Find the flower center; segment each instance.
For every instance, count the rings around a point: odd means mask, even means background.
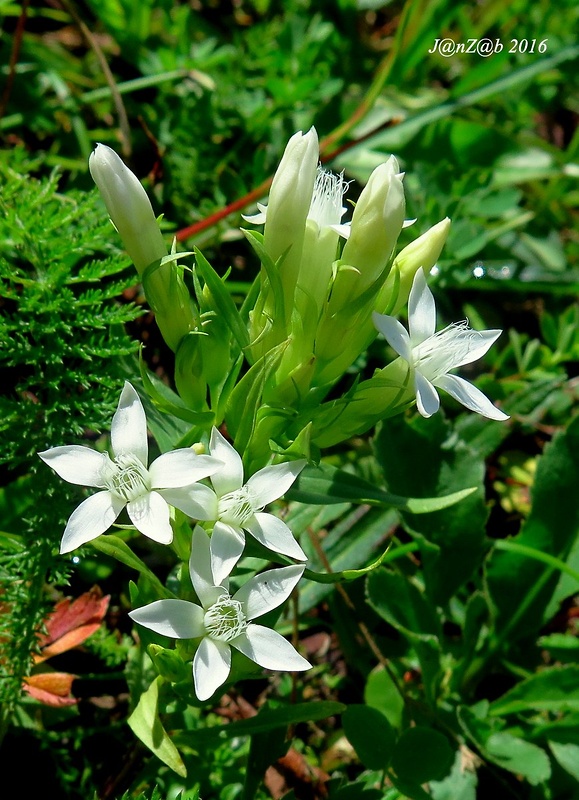
[[[135,500],[151,491],[150,479],[148,470],[136,456],[130,455],[119,455],[110,465],[110,472],[105,481],[106,487],[114,494],[126,502],[130,502]]]
[[[261,510],[254,506],[250,492],[247,486],[244,486],[239,489],[224,495],[218,500],[218,516],[221,522],[235,526],[243,526],[253,515],[256,510]]]
[[[340,225],[342,217],[346,210],[342,205],[343,198],[350,182],[344,181],[343,174],[337,175],[325,170],[320,166],[317,171],[311,205],[307,218],[316,222],[320,229],[333,225]]]
[[[413,349],[413,357],[414,367],[429,380],[435,380],[463,362],[474,348],[479,345],[481,336],[480,332],[470,329],[466,320],[461,322],[454,323],[437,332]]]
[[[240,602],[226,595],[221,598],[206,611],[204,618],[204,624],[206,632],[209,637],[218,641],[229,642],[244,632],[247,626],[247,620]]]

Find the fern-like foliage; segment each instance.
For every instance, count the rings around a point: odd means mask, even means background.
[[[58,479],[38,458],[37,452],[52,446],[77,442],[83,437],[93,437],[109,425],[124,377],[121,360],[137,348],[124,327],[140,313],[136,306],[119,301],[123,288],[134,279],[125,261],[107,244],[112,232],[94,193],[60,192],[58,172],[40,181],[31,175],[32,165],[18,152],[0,154],[0,476],[0,511],[4,511],[0,537],[0,674],[0,739],[20,694],[22,679],[27,673],[38,629],[45,613],[44,588],[47,582],[65,582],[69,561],[57,555],[64,522],[78,501],[78,493]]]

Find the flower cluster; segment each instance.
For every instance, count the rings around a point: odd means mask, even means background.
[[[249,621],[283,604],[303,574],[305,564],[271,570],[247,582],[232,598],[227,591],[229,574],[243,553],[246,530],[268,549],[300,561],[308,559],[286,524],[276,516],[264,512],[265,507],[282,496],[290,487],[306,464],[304,460],[269,466],[258,471],[245,483],[241,457],[215,427],[211,432],[210,455],[199,455],[189,447],[162,454],[149,465],[146,415],[139,397],[132,385],[126,381],[111,426],[112,456],[78,445],[54,447],[38,454],[65,481],[102,490],[84,500],[69,518],[61,543],[61,553],[66,553],[100,536],[114,523],[124,509],[136,529],[156,542],[169,545],[173,539],[170,507],[177,508],[193,519],[203,521],[211,535],[196,524],[189,563],[192,582],[202,606],[179,600],[160,600],[131,613],[134,620],[164,635],[201,640],[194,661],[194,679],[198,698],[204,701],[228,678],[230,663],[230,644],[260,665],[268,668],[299,670],[310,666],[279,634]],[[213,488],[198,482],[209,477]]]

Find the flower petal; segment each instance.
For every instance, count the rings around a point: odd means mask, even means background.
[[[427,339],[434,334],[436,327],[436,309],[433,295],[427,284],[423,269],[419,268],[415,274],[408,302],[408,321],[411,345],[414,347]]]
[[[210,542],[208,534],[197,524],[193,530],[191,555],[189,561],[189,571],[194,589],[202,605],[206,609],[214,603],[224,592],[224,588],[227,589],[227,583],[223,586],[215,586],[211,566]]]
[[[375,312],[372,315],[374,325],[377,329],[386,339],[395,352],[410,364],[412,363],[412,351],[409,334],[404,327],[396,318],[386,315],[382,315]]]
[[[303,459],[283,463],[262,468],[247,481],[247,486],[250,490],[251,497],[257,506],[264,507],[275,500],[279,499],[289,489],[305,466],[307,462]]]
[[[165,499],[158,492],[152,491],[127,504],[127,512],[132,522],[139,531],[156,542],[163,544],[171,544],[173,537],[173,533],[170,523],[169,508]]]
[[[271,550],[298,560],[306,561],[307,557],[293,535],[290,529],[283,521],[272,515],[267,513],[256,513],[244,526],[258,541]]]
[[[122,455],[135,455],[147,468],[148,450],[147,426],[144,408],[136,391],[130,383],[126,381],[120,398],[117,410],[113,417],[111,425],[111,444],[115,457]]]
[[[240,601],[244,606],[245,613],[248,619],[254,619],[281,605],[289,596],[302,576],[306,565],[294,565],[292,566],[269,570],[248,580],[234,595],[234,599]]]
[[[415,389],[416,393],[417,405],[420,414],[424,417],[428,418],[438,411],[440,404],[440,400],[436,391],[432,383],[418,371],[415,371],[414,376]]]
[[[510,417],[500,410],[475,386],[459,376],[448,374],[436,379],[435,384],[440,388],[446,391],[460,403],[469,409],[478,413],[487,418],[499,421],[504,421]]]
[[[183,448],[160,455],[149,467],[152,489],[178,488],[190,485],[199,480],[207,477],[221,468],[222,464],[219,460],[206,455],[198,455],[192,450],[188,448]]]
[[[201,607],[193,603],[179,599],[162,599],[132,611],[128,614],[135,622],[157,633],[171,638],[184,639],[196,638],[204,635],[205,630],[203,624],[204,612]]]
[[[86,486],[103,488],[105,484],[103,478],[106,464],[111,462],[109,456],[105,453],[101,453],[83,446],[72,445],[55,447],[39,453],[39,457],[63,479],[69,483]]]
[[[219,586],[229,575],[241,556],[245,543],[245,538],[242,530],[218,521],[213,529],[210,541],[211,565],[214,583]]]
[[[243,484],[243,466],[241,458],[237,452],[232,446],[221,434],[215,427],[212,430],[210,442],[210,451],[212,456],[223,462],[223,465],[218,472],[211,475],[211,481],[218,496],[223,496],[223,495],[241,488]]]
[[[228,644],[210,639],[205,636],[196,652],[193,663],[193,674],[196,696],[202,701],[209,699],[215,692],[228,678],[231,665],[231,650]]]
[[[462,353],[463,357],[453,362],[451,368],[456,368],[473,362],[484,356],[489,349],[502,333],[502,330],[490,330],[478,331],[468,329],[457,331],[456,340],[467,338],[468,352],[464,356],[464,348],[459,346],[457,340],[457,348],[458,352]]]
[[[124,507],[124,501],[107,491],[103,491],[89,497],[78,506],[69,518],[61,542],[60,551],[61,555],[69,552],[104,533],[114,522]]]
[[[301,671],[311,668],[309,662],[300,655],[288,641],[275,631],[260,625],[249,624],[245,632],[235,639],[230,644],[256,663],[267,669],[287,671]]]
[[[158,493],[166,500],[168,504],[179,509],[188,516],[196,520],[215,520],[217,517],[217,498],[213,490],[208,487],[201,484],[192,484],[192,485],[179,488],[167,489],[159,489]]]

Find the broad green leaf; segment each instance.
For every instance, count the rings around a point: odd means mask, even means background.
[[[579,417],[573,420],[566,431],[558,433],[548,445],[538,462],[535,482],[532,493],[532,510],[520,533],[511,541],[566,561],[576,539],[579,528],[579,423]],[[542,613],[559,581],[560,575],[556,568],[516,552],[495,550],[491,555],[486,568],[487,585],[492,603],[496,635],[492,649],[499,649],[507,641],[511,642],[536,632],[543,622]]]
[[[458,436],[441,413],[429,419],[425,419],[418,415],[410,419],[394,417],[383,422],[374,443],[376,456],[382,468],[388,488],[398,494],[413,495],[419,492],[429,497],[468,492],[468,496],[452,508],[439,510],[427,515],[416,515],[412,506],[401,510],[405,526],[419,537],[426,589],[436,606],[444,604],[478,567],[485,551],[485,526],[488,513],[485,504],[483,486],[486,464]]]
[[[351,704],[342,715],[342,722],[346,736],[354,748],[359,759],[366,768],[376,770],[385,769],[390,761],[396,739],[396,733],[386,717],[378,710],[369,706],[361,704]]]
[[[391,766],[397,778],[410,785],[420,785],[431,780],[443,780],[449,773],[455,758],[455,753],[446,736],[430,728],[416,726],[406,730],[397,741],[392,758]]]
[[[216,726],[176,735],[173,741],[194,744],[196,739],[213,739],[224,740],[239,736],[252,736],[290,725],[304,722],[321,720],[344,712],[347,707],[342,703],[330,701],[299,703],[292,706],[287,706],[274,709],[267,708],[260,712],[254,717],[220,726]]]
[[[503,716],[523,712],[529,710],[558,713],[567,710],[579,711],[579,665],[568,665],[563,667],[549,667],[518,684],[499,699],[490,704],[489,715],[494,716]]]
[[[430,513],[456,504],[474,492],[475,488],[466,488],[441,497],[418,498],[399,496],[377,488],[367,481],[353,474],[326,464],[321,464],[317,467],[307,466],[302,472],[286,495],[286,498],[308,504],[322,504],[347,502],[362,503],[371,505],[396,508],[418,514]]]
[[[465,759],[462,748],[456,752],[455,760],[450,774],[440,781],[431,781],[429,785],[430,794],[436,800],[476,800],[478,779],[474,768],[471,764],[465,763]]]
[[[402,722],[402,717],[404,709],[404,700],[388,672],[383,666],[379,665],[370,674],[366,682],[364,693],[364,699],[367,705],[380,711],[388,720],[394,728],[400,729]]]
[[[558,763],[570,774],[579,782],[579,746],[572,743],[565,743],[549,741],[549,747]]]
[[[149,371],[141,358],[140,365],[141,377],[145,391],[155,407],[166,415],[170,415],[193,425],[210,426],[214,418],[212,412],[199,412],[188,407],[179,396]]]
[[[163,683],[163,679],[159,675],[151,684],[148,690],[141,695],[138,705],[128,719],[129,726],[134,733],[161,761],[182,777],[186,777],[187,771],[177,748],[163,727],[158,715],[158,708],[159,690]]]
[[[383,568],[379,568],[368,575],[366,587],[369,604],[379,615],[403,634],[411,643],[419,660],[423,675],[426,697],[430,703],[434,704],[441,675],[440,663],[441,651],[439,640],[440,630],[439,621],[431,604],[412,581],[404,576],[389,572]]]
[[[484,754],[495,763],[515,774],[522,776],[532,785],[537,785],[545,781],[550,777],[551,769],[549,758],[543,749],[506,732],[492,733],[485,744]]]

